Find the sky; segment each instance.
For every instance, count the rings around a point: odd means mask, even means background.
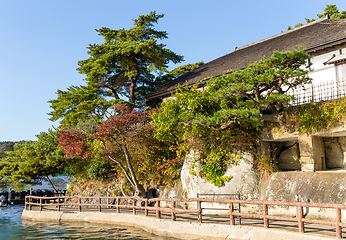
[[[240,1],[230,0],[176,0],[172,1],[136,0],[61,0],[57,1],[41,0],[0,0],[0,141],[37,140],[36,135],[60,124],[50,121],[48,113],[52,110],[48,101],[57,98],[57,90],[65,90],[72,85],[85,85],[84,79],[85,75],[79,74],[77,70],[79,60],[88,59],[87,46],[94,43],[102,44],[103,40],[95,30],[104,27],[114,29],[129,28],[133,27],[133,19],[155,10],[159,14],[165,14],[164,18],[160,19],[155,28],[168,32],[168,39],[163,41],[169,49],[180,55],[184,56],[185,61],[177,65],[170,64],[170,70],[182,64],[194,63],[201,61],[208,62],[231,52],[238,47],[275,35],[298,23],[305,22],[305,18],[317,18],[316,13],[322,13],[327,4],[336,4],[340,11],[346,10],[346,0],[333,1],[317,0],[292,0],[288,1],[268,0],[244,0]]]

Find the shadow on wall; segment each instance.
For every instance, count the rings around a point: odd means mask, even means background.
[[[279,169],[283,171],[290,171],[301,170],[300,155],[299,146],[298,141],[276,141],[270,143],[271,155],[272,158],[276,164]]]

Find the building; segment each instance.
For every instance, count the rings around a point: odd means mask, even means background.
[[[167,84],[146,96],[146,100],[163,100],[175,92],[178,85],[191,86],[198,83],[202,89],[209,77],[216,77],[226,73],[231,69],[242,69],[266,56],[271,56],[274,51],[290,51],[303,45],[311,56],[312,68],[309,75],[313,80],[311,85],[307,86],[303,89],[297,89],[292,93],[298,98],[293,104],[301,104],[313,101],[321,101],[339,98],[346,96],[346,20],[325,18],[253,43],[236,49],[231,53],[203,65]],[[263,134],[261,145],[264,152],[278,159],[279,167],[283,170],[317,171],[338,168],[346,168],[346,127],[340,127],[327,132],[321,132],[310,135],[306,134],[284,132],[278,133]]]

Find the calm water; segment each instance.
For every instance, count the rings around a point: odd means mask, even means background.
[[[159,237],[139,229],[126,227],[126,228],[120,226],[103,224],[79,223],[53,223],[26,221],[21,219],[21,215],[24,207],[23,205],[17,205],[0,209],[0,239],[12,240],[17,239],[135,239],[142,240],[146,239],[163,240],[172,240],[176,238]]]

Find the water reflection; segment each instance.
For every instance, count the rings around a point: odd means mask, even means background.
[[[21,220],[21,217],[23,206],[12,206],[14,207],[0,208],[0,239],[12,240],[19,239],[57,239],[55,240],[64,239],[133,239],[142,240],[146,239],[163,240],[172,240],[176,238],[160,237],[149,233],[140,229],[129,227],[124,227],[106,224],[99,224],[80,222],[59,223],[53,222],[38,222]]]

